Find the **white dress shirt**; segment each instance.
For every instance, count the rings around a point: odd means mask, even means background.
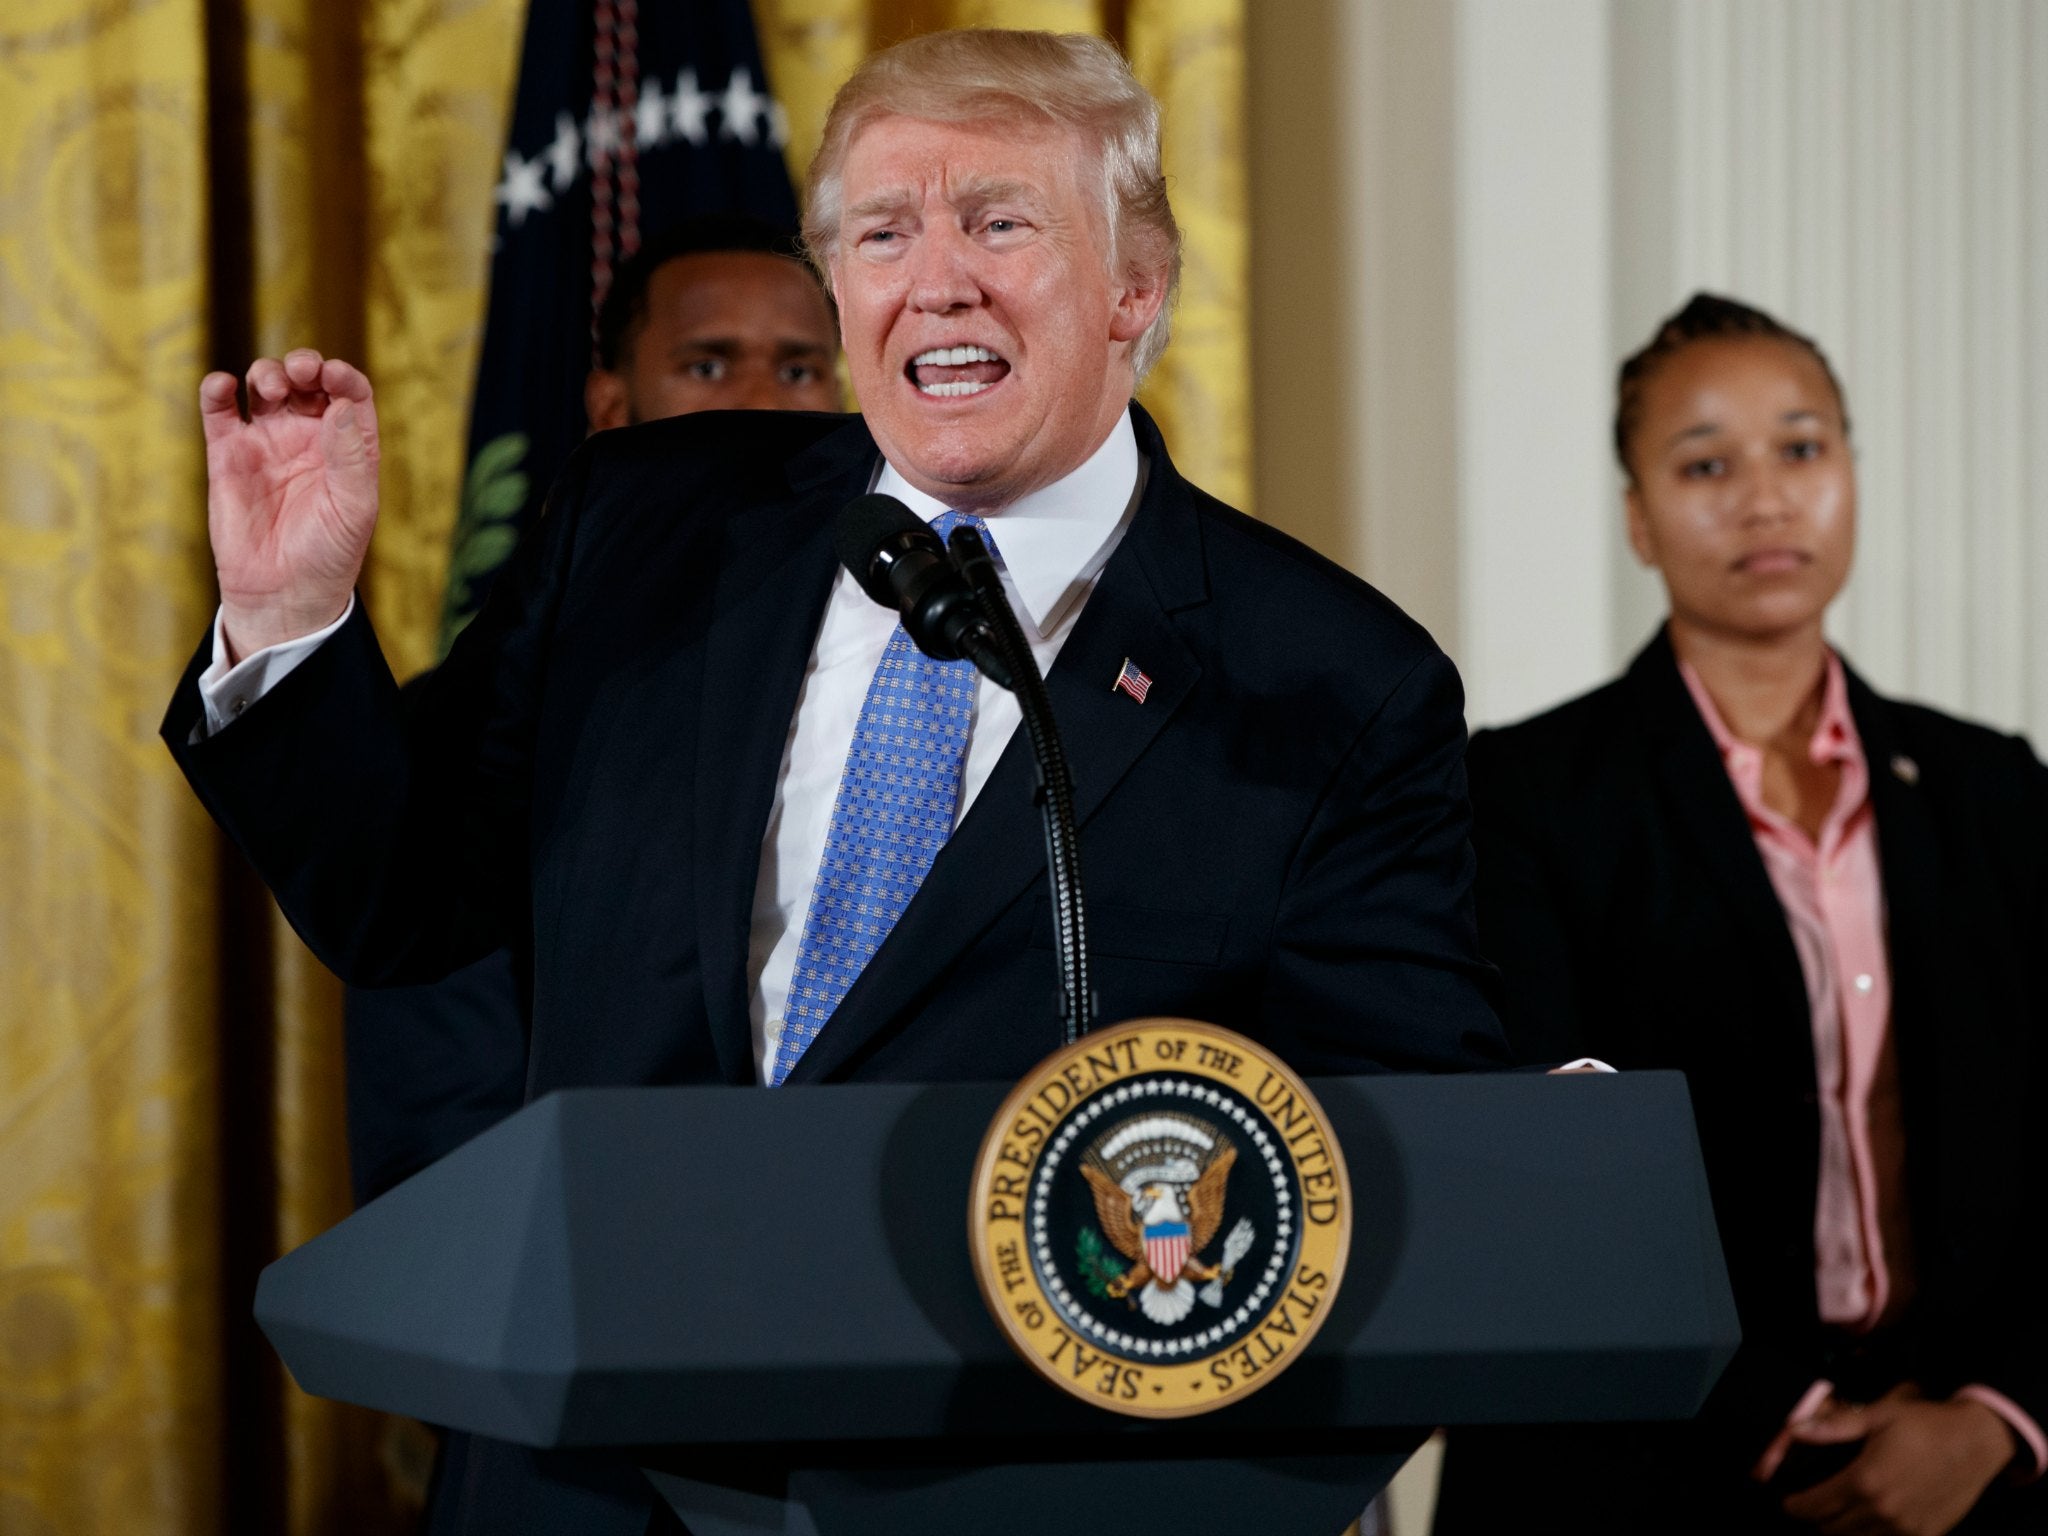
[[[867,596],[843,569],[835,578],[792,720],[761,852],[750,931],[749,965],[750,1009],[757,1070],[765,1082],[779,1045],[786,1002],[839,785],[866,691],[899,620]],[[1128,413],[1092,457],[1065,478],[986,517],[1005,589],[1041,672],[1048,672],[1135,510],[1141,485],[1140,460]],[[988,779],[1022,716],[1014,695],[979,676],[955,825]],[[899,499],[929,522],[948,510],[945,504],[918,491],[885,463],[873,489]]]
[[[310,654],[341,628],[355,608],[356,599],[352,593],[341,615],[322,630],[255,652],[231,666],[224,634],[224,612],[217,610],[213,629],[211,661],[198,680],[208,736],[218,732],[279,683]]]
[[[863,593],[847,571],[836,575],[797,699],[761,848],[749,948],[750,1011],[758,1075],[765,1081],[778,1049],[786,1001],[839,784],[866,691],[898,619]],[[1071,474],[985,518],[1006,591],[1041,671],[1049,671],[1103,569],[1127,530],[1142,488],[1142,465],[1128,412],[1094,454]],[[230,667],[220,617],[215,621],[212,662],[198,680],[209,734],[227,727],[339,628],[353,609],[353,597],[341,617],[322,631],[258,652]],[[955,820],[965,815],[1022,719],[1015,696],[980,677]],[[898,498],[929,522],[949,508],[916,489],[884,462],[872,489]]]

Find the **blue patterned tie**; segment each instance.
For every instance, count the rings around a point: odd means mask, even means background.
[[[898,622],[867,691],[834,802],[827,841],[802,934],[769,1086],[781,1085],[905,911],[954,827],[977,681],[971,661],[937,661],[920,652]],[[982,519],[948,510],[931,523],[942,540],[963,524],[988,536]]]

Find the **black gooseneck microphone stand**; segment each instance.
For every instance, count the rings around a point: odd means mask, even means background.
[[[1065,1044],[1071,1044],[1093,1026],[1097,1003],[1090,974],[1071,778],[1044,680],[1000,583],[998,572],[979,533],[969,526],[959,526],[950,534],[948,555],[972,588],[998,653],[1010,675],[1033,752],[1035,772],[1034,796],[1043,814],[1054,918],[1056,955],[1061,984],[1061,1014]]]

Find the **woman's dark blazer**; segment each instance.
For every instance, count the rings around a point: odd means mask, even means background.
[[[1504,972],[1509,1042],[1524,1062],[1597,1055],[1622,1070],[1664,1068],[1686,1072],[1745,1341],[1695,1426],[1634,1432],[1452,1437],[1443,1530],[1594,1530],[1580,1504],[1589,1480],[1662,1489],[1665,1531],[1679,1483],[1700,1479],[1741,1495],[1743,1475],[1814,1379],[1855,1373],[1817,1314],[1813,1236],[1820,1125],[1807,990],[1788,928],[1734,789],[1661,632],[1616,682],[1526,723],[1474,736],[1469,752],[1482,947]],[[1995,1387],[2048,1425],[2048,1279],[2042,1268],[2048,1169],[2048,773],[2023,741],[1876,694],[1850,671],[1849,701],[1867,757],[1886,901],[1918,1296],[1890,1342],[1903,1373],[1937,1396],[1972,1381]],[[1548,1465],[1558,1524],[1529,1523],[1546,1501],[1497,1463],[1520,1447]],[[1516,1494],[1489,1523],[1460,1516],[1491,1488]],[[2039,1484],[2022,1495],[2042,1531],[2048,1527]],[[1596,1499],[1629,1497],[1610,1485]]]

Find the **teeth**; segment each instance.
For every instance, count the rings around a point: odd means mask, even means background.
[[[917,386],[921,392],[929,396],[950,397],[977,394],[991,387],[990,383],[974,381],[961,381],[949,383],[925,384],[921,383]]]
[[[978,346],[957,346],[950,348],[935,348],[918,355],[913,360],[913,365],[956,366],[974,362],[997,362],[1002,360],[992,350]]]

